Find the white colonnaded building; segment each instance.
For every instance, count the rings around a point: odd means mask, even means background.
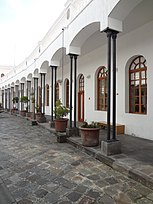
[[[12,97],[28,96],[29,100],[28,105],[29,112],[32,111],[31,93],[34,93],[35,101],[35,106],[39,105],[42,111],[48,119],[53,119],[53,112],[56,100],[60,99],[65,106],[70,107],[70,113],[69,115],[71,128],[75,127],[78,121],[104,121],[113,123],[117,123],[125,125],[125,133],[131,135],[152,140],[153,124],[153,94],[152,90],[153,84],[153,14],[152,10],[153,6],[153,0],[70,0],[65,3],[65,8],[59,17],[38,45],[28,57],[22,63],[17,66],[6,76],[2,77],[0,83],[1,101],[3,108],[9,111],[13,108]],[[23,107],[19,101],[18,108],[20,111]]]

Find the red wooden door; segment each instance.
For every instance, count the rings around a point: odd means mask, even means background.
[[[78,99],[78,121],[80,122],[84,122],[84,77],[82,73],[79,78],[79,84]]]

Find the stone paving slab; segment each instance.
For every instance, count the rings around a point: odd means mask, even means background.
[[[17,204],[65,204],[88,204],[92,203],[97,204],[129,204],[134,203],[140,204],[142,203],[153,204],[153,190],[150,189],[131,179],[99,161],[91,156],[67,143],[58,143],[55,134],[50,132],[47,130],[38,126],[32,126],[30,121],[26,120],[23,118],[10,115],[6,113],[2,113],[0,116],[0,177],[8,193],[10,193]],[[4,204],[0,196],[0,203]]]

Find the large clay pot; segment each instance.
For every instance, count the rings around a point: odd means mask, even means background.
[[[55,130],[58,132],[66,132],[67,125],[68,119],[66,118],[59,118],[61,119],[56,119],[54,120],[55,124]]]
[[[83,128],[81,127],[79,128],[80,130],[82,141],[83,146],[94,147],[94,146],[98,146],[99,144],[99,132],[100,128]]]
[[[27,110],[22,110],[21,112],[20,110],[20,115],[25,117],[27,112]]]

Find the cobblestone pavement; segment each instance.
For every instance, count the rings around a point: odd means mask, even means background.
[[[50,204],[54,203],[59,204],[69,204],[73,203],[78,204],[92,204],[90,203],[99,204],[128,204],[132,203],[143,204],[153,204],[153,191],[130,179],[82,152],[67,143],[56,143],[56,137],[48,131],[38,126],[31,126],[31,122],[21,118],[4,113],[0,113],[0,176],[2,180],[0,183],[4,184],[15,200],[13,203],[24,204],[29,204],[33,203],[38,204]],[[0,204],[3,204],[0,197]]]

